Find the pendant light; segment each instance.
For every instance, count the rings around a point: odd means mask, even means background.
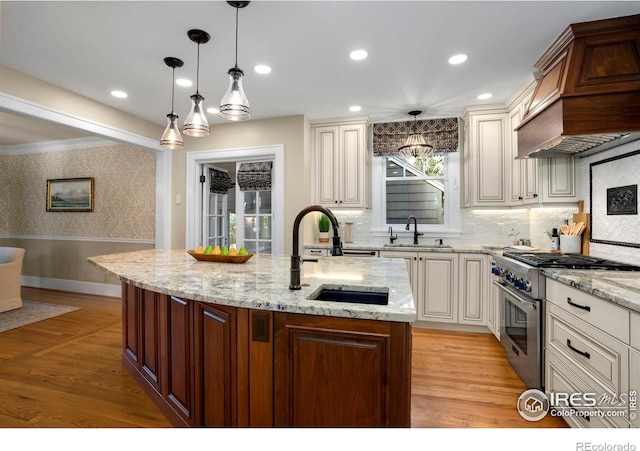
[[[398,149],[405,158],[414,158],[421,156],[425,158],[433,153],[433,148],[431,145],[427,144],[422,134],[418,133],[416,124],[418,115],[422,114],[423,111],[415,110],[408,113],[408,114],[414,117],[413,133],[408,136],[403,146]]]
[[[171,113],[167,114],[168,123],[160,141],[160,145],[165,148],[175,150],[180,150],[184,148],[182,136],[181,136],[177,122],[178,116],[174,112],[175,69],[183,66],[183,61],[177,58],[171,57],[165,57],[164,61],[166,65],[172,68],[172,84],[171,107]]]
[[[247,98],[244,92],[242,84],[242,79],[245,73],[237,66],[238,42],[238,15],[239,9],[247,6],[251,2],[247,1],[227,1],[227,3],[236,9],[236,33],[235,56],[235,65],[228,72],[230,79],[230,84],[228,89],[221,101],[219,112],[220,117],[228,120],[237,121],[242,121],[250,119],[251,115],[251,109]]]
[[[209,34],[201,30],[193,29],[188,31],[188,35],[189,39],[198,44],[196,83],[196,93],[191,96],[191,109],[187,117],[183,126],[183,132],[187,135],[195,137],[202,137],[210,134],[208,121],[206,117],[203,103],[204,97],[198,92],[199,80],[199,49],[200,45],[208,42],[210,38]]]

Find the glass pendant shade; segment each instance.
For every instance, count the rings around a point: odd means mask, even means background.
[[[232,68],[228,71],[230,78],[229,88],[223,97],[219,109],[219,116],[225,119],[235,121],[242,121],[250,119],[251,115],[251,110],[248,99],[245,94],[242,83],[242,79],[244,75],[243,71],[236,66]]]
[[[194,137],[202,137],[210,135],[209,125],[205,114],[203,102],[204,101],[204,97],[198,93],[191,96],[192,106],[191,104],[191,109],[187,117],[183,126],[183,131],[186,135]]]
[[[183,149],[184,145],[177,121],[178,117],[174,112],[175,76],[175,69],[183,66],[183,61],[174,57],[165,57],[164,61],[166,65],[172,68],[171,113],[167,114],[167,126],[161,138],[160,143],[161,147],[173,150],[179,150]]]
[[[182,150],[184,146],[183,140],[181,135],[179,129],[177,121],[178,117],[176,114],[171,113],[167,115],[168,124],[161,138],[160,145],[165,148],[175,150]]]

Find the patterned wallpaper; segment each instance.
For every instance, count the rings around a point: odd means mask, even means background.
[[[124,144],[115,144],[111,146],[28,154],[0,156],[0,215],[8,219],[6,224],[0,223],[0,234],[71,237],[88,237],[153,240],[155,235],[155,153]],[[46,194],[47,178],[95,177],[95,212],[46,212]]]

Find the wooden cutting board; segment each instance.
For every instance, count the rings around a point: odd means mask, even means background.
[[[579,211],[573,214],[573,223],[584,222],[586,227],[582,235],[582,254],[589,255],[590,231],[590,223],[589,214],[584,212],[584,201],[580,200],[578,203],[578,207]]]

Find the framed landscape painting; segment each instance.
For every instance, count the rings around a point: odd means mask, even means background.
[[[47,197],[46,210],[49,212],[92,212],[94,208],[94,177],[89,177],[85,178],[47,179]]]

